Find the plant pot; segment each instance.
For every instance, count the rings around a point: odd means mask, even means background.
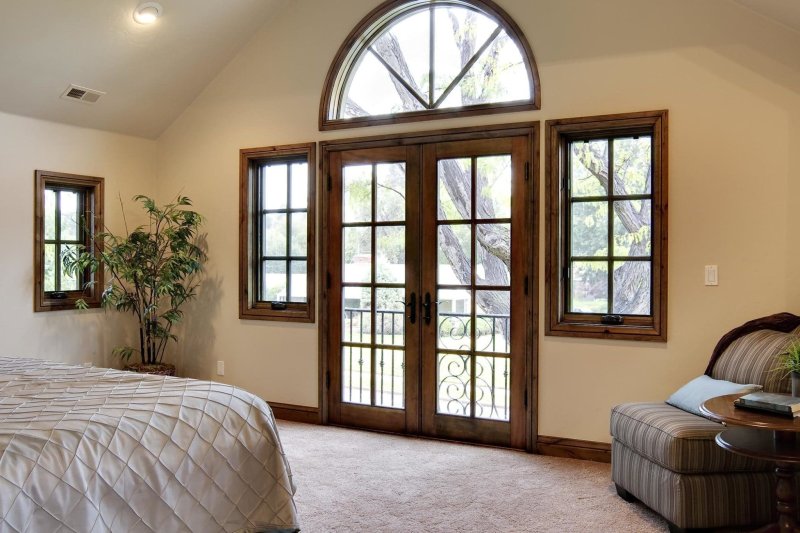
[[[123,368],[123,370],[146,374],[169,376],[175,376],[175,366],[171,364],[161,363],[149,364],[135,363],[133,364],[126,364]]]
[[[791,392],[792,396],[796,397],[800,397],[800,372],[791,371]]]

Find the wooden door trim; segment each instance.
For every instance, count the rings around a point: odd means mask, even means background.
[[[527,261],[529,276],[528,282],[527,319],[529,325],[526,350],[528,363],[526,379],[527,435],[526,451],[535,452],[538,439],[538,364],[539,315],[538,311],[539,291],[540,221],[540,128],[537,121],[531,129],[528,151],[529,157],[526,172],[526,188],[528,208],[525,215],[529,217],[524,226],[530,230],[530,238]]]
[[[416,292],[417,302],[421,297],[421,277],[414,267],[420,263],[421,245],[423,234],[420,225],[420,202],[407,202],[406,225],[406,248],[405,252],[406,272],[406,302],[411,292]],[[421,400],[419,388],[410,378],[407,371],[405,377],[405,404],[407,425],[406,429],[408,433],[418,434],[421,426]],[[406,193],[409,198],[419,198],[421,179],[421,146],[407,146],[406,151]],[[414,380],[419,383],[421,371],[420,327],[405,327],[406,344],[417,347],[413,350],[406,350],[406,367],[415,369]],[[415,235],[419,237],[413,244],[410,237]],[[417,324],[421,318],[419,312],[417,318]]]
[[[326,157],[329,152],[395,146],[403,146],[466,140],[475,140],[530,135],[535,131],[538,137],[539,121],[533,121],[461,128],[456,128],[427,131],[353,138],[324,141],[320,142],[320,149],[323,154],[322,161],[324,175]]]

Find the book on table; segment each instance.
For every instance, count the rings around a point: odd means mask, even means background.
[[[789,416],[800,416],[800,398],[784,394],[760,392],[755,392],[743,396],[734,401],[734,406],[756,409]]]

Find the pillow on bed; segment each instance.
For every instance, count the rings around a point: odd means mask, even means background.
[[[740,393],[745,394],[761,390],[763,386],[755,384],[740,384],[722,380],[717,380],[705,375],[703,375],[692,380],[670,396],[666,401],[666,403],[683,410],[700,416],[704,416],[700,411],[699,406],[707,400],[714,397],[730,394]]]

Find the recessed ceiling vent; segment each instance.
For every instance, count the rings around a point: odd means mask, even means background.
[[[102,95],[107,94],[104,92],[75,85],[71,85],[62,93],[61,98],[80,101],[89,104],[93,104],[97,102]]]

